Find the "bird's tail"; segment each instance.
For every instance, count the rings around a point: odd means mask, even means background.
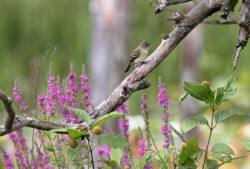
[[[126,74],[128,72],[131,66],[131,64],[130,62],[125,71]]]

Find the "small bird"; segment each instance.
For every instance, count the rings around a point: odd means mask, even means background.
[[[134,48],[136,49],[132,52],[129,64],[126,69],[125,72],[125,73],[128,72],[129,68],[130,69],[132,63],[134,62],[135,64],[142,63],[143,63],[143,62],[146,58],[148,55],[149,50],[151,47],[150,43],[146,41],[142,41],[137,48]]]

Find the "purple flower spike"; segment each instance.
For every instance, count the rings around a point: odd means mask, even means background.
[[[13,169],[14,167],[14,166],[13,162],[12,162],[10,157],[8,153],[6,151],[2,150],[2,154],[3,162],[6,168],[7,169]]]
[[[162,105],[165,109],[168,109],[168,98],[165,85],[164,83],[160,81],[158,85],[158,103]]]
[[[19,106],[20,111],[25,110],[27,110],[28,109],[28,105],[26,103],[22,98],[22,90],[18,87],[17,82],[17,81],[16,79],[14,86],[12,90],[14,99]]]
[[[82,93],[83,91],[82,98],[82,103],[85,107],[85,111],[88,112],[90,111],[90,108],[92,104],[91,98],[92,98],[91,92],[92,90],[91,86],[89,84],[88,77],[84,70],[84,65],[83,68],[81,76],[80,74],[81,88]]]

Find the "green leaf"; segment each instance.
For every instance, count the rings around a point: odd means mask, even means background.
[[[224,95],[221,99],[221,102],[225,102],[229,100],[229,97],[233,96],[236,92],[237,90],[237,88],[233,88],[232,84],[237,80],[237,77],[233,76],[230,76],[227,80],[227,81],[224,87]]]
[[[224,94],[224,88],[222,87],[220,87],[216,89],[215,94],[215,101],[214,99],[215,104],[219,105],[223,102],[224,98],[223,100]]]
[[[168,161],[169,153],[166,151],[159,151],[161,152],[157,152],[153,154],[154,159],[155,159],[162,162],[163,163],[168,163]]]
[[[109,120],[114,118],[119,117],[124,115],[124,113],[115,112],[111,112],[111,113],[105,115],[96,120],[91,126],[91,130],[92,129],[96,126],[99,126]]]
[[[181,104],[181,102],[185,100],[188,95],[188,92],[186,92],[182,94],[179,99],[179,104]]]
[[[183,87],[185,91],[186,91],[192,96],[197,99],[201,101],[204,101],[206,103],[212,103],[214,99],[214,95],[212,90],[208,87],[200,84],[197,84],[189,82],[184,82],[184,87]]]
[[[81,157],[82,152],[85,150],[85,146],[83,145],[79,145],[75,148],[72,148],[68,150],[66,161],[66,163],[70,163],[74,160],[79,157]]]
[[[122,156],[122,150],[120,148],[114,149],[116,148],[111,148],[110,153],[110,157],[111,161],[115,161],[117,164],[117,166],[120,166],[120,164]]]
[[[65,107],[71,110],[72,110],[73,113],[77,116],[81,118],[81,120],[82,120],[87,123],[90,123],[91,118],[89,114],[85,111],[81,109],[74,108],[68,107],[67,106]]]
[[[148,152],[146,153],[141,157],[138,168],[142,169],[145,168],[145,167],[147,164],[151,156],[151,154],[152,153]]]
[[[181,152],[179,157],[178,164],[181,166],[187,165],[190,166],[194,164],[195,163],[194,156],[199,150],[198,146],[198,142],[197,138],[193,137],[187,142],[187,146],[183,148]]]
[[[58,133],[67,134],[68,133],[68,129],[66,128],[61,128],[59,129],[54,129],[49,131],[49,132]]]
[[[208,125],[208,121],[202,116],[192,116],[194,117],[190,117],[184,120],[181,124],[182,131],[185,133],[192,129],[196,126],[200,124],[203,125]]]
[[[110,161],[102,161],[106,164],[108,165],[106,166],[113,168],[113,167],[117,167],[118,165],[116,161],[112,160]]]
[[[104,134],[99,137],[98,141],[100,144],[104,144],[108,145],[112,148],[122,148],[126,146],[128,146],[128,142],[126,138],[119,135],[117,135],[113,133],[106,133],[108,134]]]
[[[244,138],[243,140],[243,144],[246,151],[249,152],[250,152],[250,138]]]
[[[243,116],[243,115],[247,115],[247,113],[241,111],[236,109],[225,109],[227,110],[223,110],[216,112],[215,117],[216,124],[217,123],[221,122],[234,115]]]
[[[219,144],[215,144],[212,149],[212,156],[221,161],[225,163],[228,163],[232,161],[232,155],[234,155],[234,151],[227,145],[223,143],[217,143]]]
[[[75,129],[67,129],[69,137],[73,140],[75,140],[82,136],[89,136],[89,133],[88,132]]]
[[[207,158],[206,160],[206,164],[208,168],[209,169],[216,169],[220,166],[216,160],[214,160]]]
[[[225,89],[225,91],[227,91],[233,86],[231,86],[233,82],[237,81],[237,77],[232,75],[233,76],[231,76],[228,78],[224,87]]]

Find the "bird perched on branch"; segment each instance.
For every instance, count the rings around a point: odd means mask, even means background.
[[[125,72],[125,73],[129,71],[128,70],[130,69],[132,63],[137,64],[139,63],[143,63],[144,59],[145,60],[148,55],[149,50],[151,47],[150,43],[146,41],[142,41],[137,48],[134,48],[136,49],[132,52],[129,64],[126,69]]]

